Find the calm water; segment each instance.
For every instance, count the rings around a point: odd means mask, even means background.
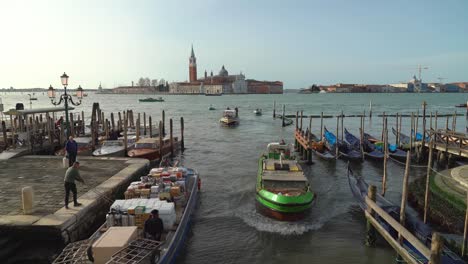
[[[326,94],[244,95],[215,97],[195,96],[165,96],[166,101],[162,103],[139,103],[137,99],[145,95],[99,95],[91,94],[77,110],[90,112],[92,103],[99,102],[105,114],[130,109],[151,114],[154,121],[160,118],[162,109],[166,110],[166,117],[175,118],[174,126],[178,131],[180,117],[184,116],[186,129],[185,136],[187,149],[182,157],[184,165],[198,169],[202,177],[202,190],[199,207],[193,219],[193,226],[177,263],[386,263],[395,263],[395,253],[387,244],[381,241],[376,248],[368,248],[364,246],[365,219],[350,192],[346,175],[346,164],[342,160],[327,162],[314,158],[315,165],[304,167],[313,189],[318,195],[317,202],[304,220],[292,223],[280,222],[263,217],[255,211],[254,194],[257,169],[257,159],[268,143],[283,138],[292,143],[294,126],[282,128],[279,120],[272,120],[273,101],[276,100],[278,110],[284,103],[288,114],[303,109],[305,114],[336,114],[342,110],[346,113],[357,114],[369,109],[369,101],[372,99],[374,118],[366,121],[366,131],[376,136],[381,134],[382,119],[376,116],[384,111],[388,113],[406,113],[415,112],[424,100],[428,103],[428,112],[453,113],[455,104],[466,102],[468,95],[464,94]],[[398,204],[404,167],[389,161],[388,197]],[[382,164],[367,162],[354,166],[355,173],[363,175],[369,183],[373,183],[380,187]],[[222,108],[239,106],[241,122],[237,128],[222,128],[218,123]],[[21,101],[28,107],[28,96],[17,94],[0,94],[6,109],[14,107],[14,103]],[[350,131],[357,134],[360,123],[359,118],[348,118],[343,122]],[[39,100],[33,103],[33,107],[51,107],[46,95],[38,94]],[[333,132],[336,128],[336,119],[326,119],[325,124]],[[466,122],[464,117],[458,117],[457,124],[458,130],[464,130]],[[320,119],[314,119],[312,126],[315,133],[319,133]],[[255,108],[263,108],[264,116],[256,116],[252,113]],[[408,134],[409,120],[404,119],[403,132]],[[412,178],[423,175],[423,171],[412,170]],[[438,127],[445,126],[445,119],[440,118]],[[210,103],[218,110],[208,111]],[[395,119],[389,118],[389,125],[395,125]],[[304,121],[304,126],[308,126],[308,121]]]

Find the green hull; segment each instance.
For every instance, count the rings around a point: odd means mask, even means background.
[[[258,203],[262,206],[279,213],[288,214],[292,214],[301,213],[305,211],[311,207],[312,203],[316,196],[309,190],[305,193],[301,195],[297,196],[285,196],[270,192],[262,188],[263,161],[266,158],[263,156],[259,159],[258,168],[257,182],[256,193],[256,199]]]

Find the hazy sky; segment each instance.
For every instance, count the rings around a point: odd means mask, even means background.
[[[272,0],[240,0],[230,1],[214,0],[186,1],[100,0],[14,1],[0,0],[0,87],[46,87],[50,84],[60,88],[60,76],[65,70],[70,77],[70,86],[75,87],[80,84],[85,88],[96,88],[101,80],[104,87],[127,85],[142,76],[173,81],[188,80],[188,57],[193,43],[197,59],[199,77],[206,70],[217,73],[223,64],[230,73],[243,72],[247,77],[262,80],[282,80],[285,88],[301,88],[312,84],[349,83],[391,83],[408,80],[415,74],[418,63],[430,67],[422,72],[424,81],[437,81],[438,76],[448,78],[443,82],[468,81],[468,0],[431,1],[405,0],[380,1],[376,0],[316,0],[294,1]]]

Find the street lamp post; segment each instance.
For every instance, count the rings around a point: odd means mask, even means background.
[[[71,95],[67,93],[68,81],[69,76],[64,72],[65,73],[61,76],[61,80],[63,87],[64,85],[64,92],[61,96],[60,94],[60,99],[58,102],[54,99],[56,98],[55,89],[50,85],[49,89],[48,90],[48,96],[51,100],[52,105],[60,105],[64,101],[66,120],[66,133],[67,139],[70,135],[70,126],[69,121],[68,104],[70,103],[76,106],[80,105],[83,95],[83,90],[80,85],[77,89],[76,94],[79,100],[78,102],[74,102]]]

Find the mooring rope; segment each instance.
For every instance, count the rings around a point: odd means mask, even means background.
[[[387,156],[387,158],[391,159],[393,161],[402,165],[406,166],[406,162],[402,162],[395,159],[390,156]],[[427,165],[416,165],[410,164],[410,167],[419,168],[427,168]]]

